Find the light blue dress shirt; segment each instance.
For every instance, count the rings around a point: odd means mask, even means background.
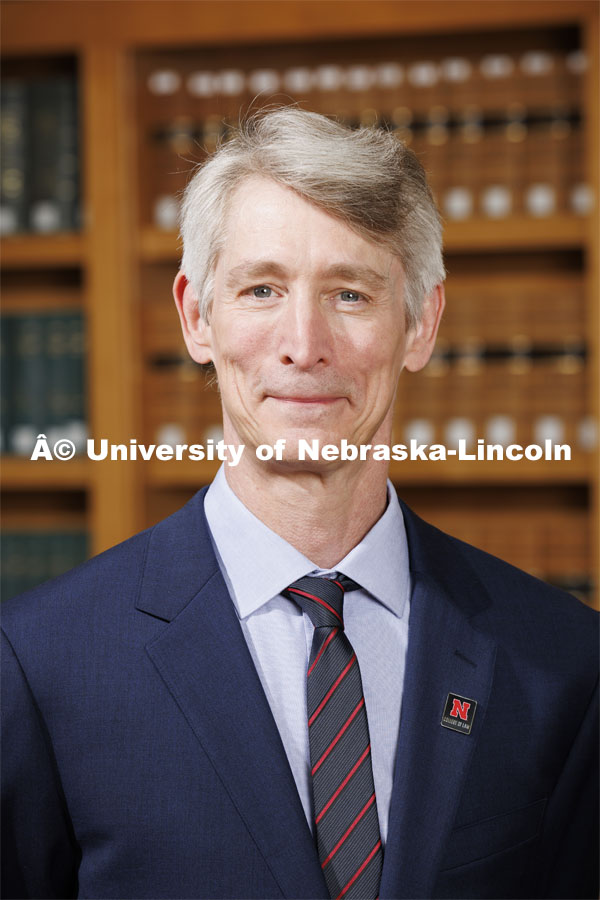
[[[370,734],[373,772],[382,842],[386,843],[389,811],[398,737],[408,635],[410,584],[408,548],[402,514],[394,488],[388,481],[388,504],[384,513],[356,547],[332,570],[323,570],[256,518],[230,489],[222,466],[205,496],[205,510],[219,564],[237,612],[243,632],[283,742],[309,826],[314,833],[312,793],[306,699],[306,676],[314,629],[310,618],[292,601],[279,592],[303,575],[343,573],[363,586],[347,595],[344,605],[345,632],[356,653],[361,673]]]

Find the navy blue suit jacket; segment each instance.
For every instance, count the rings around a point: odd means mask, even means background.
[[[4,898],[327,898],[325,882],[283,746],[210,543],[201,492],[173,516],[54,581],[4,605],[4,631]],[[404,507],[413,582],[405,687],[380,898],[567,898],[596,897],[597,739],[598,616],[578,601],[431,527]],[[440,726],[448,693],[478,702],[470,735]]]

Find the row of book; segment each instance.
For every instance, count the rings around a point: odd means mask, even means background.
[[[181,54],[175,59],[165,55],[146,66],[144,85],[146,96],[160,111],[174,101],[180,105],[191,102],[201,103],[207,109],[213,108],[216,99],[239,105],[261,96],[283,94],[324,107],[324,113],[359,105],[391,110],[398,104],[421,110],[441,105],[454,109],[475,105],[487,110],[504,108],[518,99],[534,110],[577,105],[581,90],[581,79],[588,66],[587,57],[581,49],[559,50],[530,48],[523,52],[477,53],[450,56],[432,54],[426,58],[415,58],[409,46],[398,40],[394,56],[382,59],[382,54],[392,49],[391,44],[372,41],[370,59],[366,48],[342,42],[328,46],[329,59],[321,57],[318,65],[307,64],[301,54],[270,47],[270,67],[256,68],[256,55],[239,54],[239,66],[226,68],[217,64],[211,69],[205,51],[199,67],[197,56]],[[348,50],[356,61],[348,66]]]
[[[487,274],[462,276],[455,272],[456,261],[451,259],[446,287],[446,301],[438,342],[438,349],[449,346],[460,354],[460,348],[465,347],[465,355],[471,355],[471,347],[501,346],[515,354],[532,354],[535,347],[553,346],[559,354],[584,343],[586,332],[585,294],[582,275],[576,272],[537,270],[528,272],[494,271],[489,275],[490,265],[485,266]],[[174,271],[165,267],[143,272],[141,289],[144,302],[141,312],[141,330],[144,355],[149,362],[158,358],[188,358],[182,337],[179,320],[169,299]]]
[[[479,438],[504,446],[514,443],[543,445],[547,439],[554,444],[568,443],[576,451],[593,452],[598,443],[598,425],[587,411],[586,370],[580,357],[569,354],[525,363],[524,367],[510,355],[504,360],[483,361],[480,357],[465,357],[455,364],[442,360],[433,361],[433,375],[403,373],[400,378],[395,409],[394,442],[441,443],[454,448],[461,439],[472,452]],[[201,443],[210,437],[218,439],[222,415],[219,393],[212,381],[191,362],[163,361],[158,365],[148,367],[144,381],[145,439],[161,443]]]
[[[74,77],[56,76],[43,79],[3,79],[0,85],[0,234],[5,235],[21,232],[48,233],[77,230],[81,227],[79,127],[77,82]]]
[[[585,297],[583,279],[579,273],[549,272],[510,273],[494,271],[493,275],[461,277],[453,273],[451,268],[446,286],[446,302],[439,339],[457,347],[468,342],[472,345],[503,345],[525,353],[532,352],[535,345],[562,345],[567,350],[567,344],[575,345],[583,343],[586,332]]]
[[[538,509],[524,497],[518,510],[509,503],[504,505],[499,502],[491,515],[489,508],[471,506],[468,499],[464,508],[457,510],[454,504],[425,510],[422,514],[436,526],[539,577],[558,576],[565,572],[582,575],[588,571],[590,563],[589,525],[585,509],[571,506],[559,507],[542,503]]]
[[[72,441],[78,453],[84,449],[86,436],[85,334],[83,316],[79,313],[56,311],[51,314],[3,315],[0,320],[1,402],[2,409],[1,452],[30,457],[39,433],[45,434],[50,445],[62,438]]]
[[[5,531],[0,538],[0,593],[2,600],[15,596],[82,563],[88,557],[88,534],[83,531]]]
[[[483,507],[475,508],[469,507],[459,510],[451,503],[446,509],[439,506],[434,510],[429,509],[420,511],[424,517],[443,530],[502,559],[587,601],[592,599],[593,585],[588,574],[590,570],[590,545],[588,519],[585,510],[576,508],[560,508],[556,506],[538,509],[527,507],[526,502],[517,510],[508,504],[503,508],[499,503],[493,512]]]
[[[589,214],[594,202],[583,163],[581,110],[588,59],[571,34],[569,47],[550,46],[534,35],[512,44],[508,35],[462,38],[455,54],[449,55],[447,42],[427,41],[427,54],[408,38],[329,42],[317,57],[302,46],[265,46],[268,67],[255,66],[261,48],[239,47],[229,52],[226,59],[216,50],[150,53],[138,60],[138,117],[141,136],[140,169],[147,196],[142,198],[142,219],[165,231],[177,227],[177,197],[186,184],[192,165],[224,141],[245,110],[291,103],[340,119],[353,127],[377,124],[390,130],[416,150],[427,168],[440,207],[447,220],[479,218],[501,219],[520,214],[541,218],[560,213]]]
[[[395,134],[414,149],[428,172],[431,187],[446,221],[459,221],[477,218],[500,220],[517,214],[541,220],[557,214],[588,215],[593,207],[594,197],[586,178],[582,122],[564,117],[533,120],[517,116],[500,122],[483,120],[474,112],[464,122],[445,119],[443,109],[435,121],[420,122],[411,120],[410,110],[406,109],[404,124],[380,123],[384,127],[392,127]],[[147,147],[148,182],[151,196],[149,213],[154,225],[162,230],[176,229],[178,214],[178,197],[189,176],[190,166],[184,161],[198,156],[199,145],[210,153],[219,140],[228,138],[229,129],[222,119],[215,127],[183,118],[171,121],[164,129],[155,133]]]

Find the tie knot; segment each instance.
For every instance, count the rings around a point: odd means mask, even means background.
[[[310,618],[315,627],[331,627],[344,628],[343,617],[343,602],[345,592],[359,588],[358,584],[345,576],[341,575],[334,579],[327,578],[320,576],[305,576],[299,579],[282,592],[295,601]]]

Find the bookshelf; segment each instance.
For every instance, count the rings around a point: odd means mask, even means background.
[[[325,113],[341,113],[354,122],[375,113],[389,125],[395,110],[411,108],[412,120],[396,111],[393,126],[411,131],[415,147],[439,174],[442,145],[455,147],[461,124],[455,83],[444,81],[450,115],[431,119],[431,108],[441,106],[433,88],[418,89],[418,66],[425,60],[439,67],[449,58],[468,59],[476,72],[484,56],[509,56],[520,79],[521,106],[502,119],[510,85],[489,84],[484,118],[489,133],[512,125],[516,138],[526,128],[532,149],[554,121],[554,134],[573,142],[567,156],[580,160],[581,171],[565,177],[543,216],[527,207],[527,183],[515,189],[512,212],[498,219],[482,215],[482,185],[471,187],[477,214],[459,221],[446,217],[445,243],[449,273],[448,291],[456,321],[449,315],[442,331],[442,367],[462,365],[474,349],[459,339],[468,297],[490,276],[510,276],[539,316],[529,322],[528,366],[535,346],[535,382],[526,373],[514,381],[513,396],[525,397],[534,382],[564,395],[566,432],[577,443],[577,422],[598,412],[598,217],[569,205],[569,186],[581,180],[598,188],[598,7],[592,0],[525,0],[521,3],[358,0],[289,0],[284,4],[246,0],[201,0],[193,4],[172,0],[121,0],[110,17],[102,0],[79,3],[6,0],[2,11],[6,70],[37,73],[66,67],[77,73],[80,108],[82,227],[78,233],[10,235],[1,242],[6,311],[52,309],[61,291],[65,304],[83,309],[87,331],[87,406],[90,433],[117,443],[155,438],[161,408],[176,407],[184,419],[200,410],[195,441],[218,420],[218,399],[184,358],[169,290],[180,254],[170,206],[155,202],[184,186],[200,142],[210,147],[218,123],[236,113],[276,76],[275,100],[296,85],[300,102]],[[408,501],[437,525],[550,579],[597,580],[599,477],[592,437],[586,449],[577,446],[571,462],[393,464],[391,474]],[[35,526],[34,505],[54,504],[52,527],[73,524],[73,501],[90,537],[90,552],[99,552],[170,512],[215,474],[216,465],[184,462],[136,463],[94,462],[77,458],[67,463],[4,459],[3,496],[12,511],[22,506],[18,527]],[[554,282],[565,292],[568,330],[539,314],[539,298],[528,285]],[[511,324],[494,320],[505,338],[493,361],[499,380],[518,355]],[[555,72],[572,66],[562,80],[525,78],[524,56],[534,49],[539,70],[551,56]],[[582,551],[556,552],[557,535],[576,534]],[[457,370],[448,382],[467,398],[472,388]],[[410,387],[428,397],[434,379],[424,375]],[[289,71],[312,71],[311,87],[290,80]],[[405,79],[399,87],[397,71],[380,69],[389,60],[401,61]],[[526,553],[507,540],[513,522]],[[151,96],[149,77],[159,72],[163,81]],[[490,348],[481,326],[470,337]],[[367,86],[374,67],[379,66],[379,87]],[[340,69],[353,89],[340,89]],[[434,125],[443,144],[428,139]],[[196,77],[193,96],[184,86]],[[588,68],[576,70],[584,52]]]

